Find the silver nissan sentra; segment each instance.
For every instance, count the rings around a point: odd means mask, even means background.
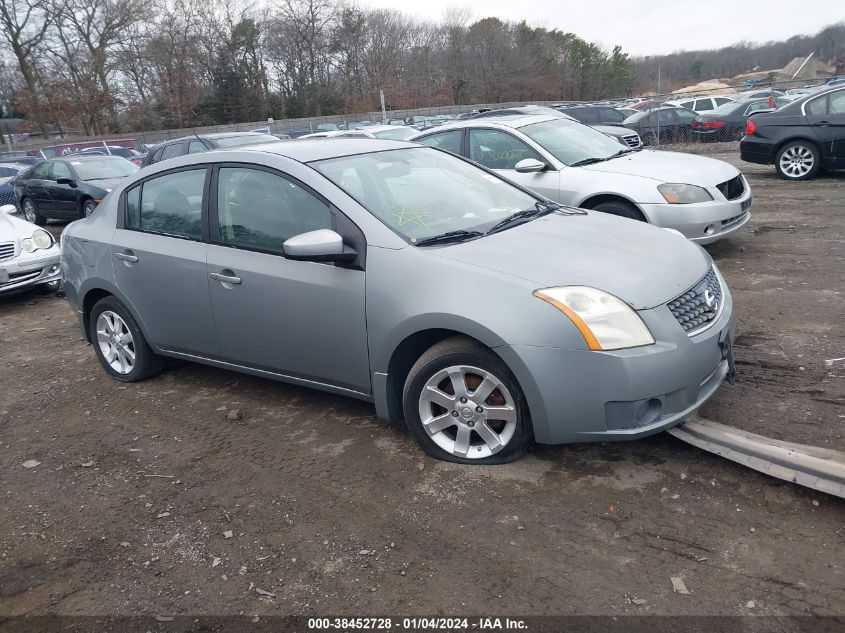
[[[442,459],[467,463],[502,463],[516,458],[531,444],[638,438],[683,421],[733,375],[731,294],[707,252],[675,232],[601,213],[560,206],[463,159],[442,151],[402,141],[339,139],[293,141],[185,156],[161,162],[127,179],[104,200],[91,217],[72,223],[63,234],[62,264],[68,298],[106,373],[121,381],[138,381],[162,371],[164,357],[176,357],[372,401],[379,418],[404,421],[425,452]]]

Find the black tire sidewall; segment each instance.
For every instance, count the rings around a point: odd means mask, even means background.
[[[449,462],[465,464],[501,464],[510,462],[520,457],[533,442],[533,432],[525,399],[519,384],[504,362],[494,354],[481,347],[474,348],[469,346],[463,349],[447,352],[433,358],[418,368],[412,369],[407,379],[403,393],[403,407],[406,424],[412,436],[428,455]],[[498,452],[486,458],[474,459],[458,457],[447,452],[438,446],[428,435],[424,429],[419,416],[419,398],[425,384],[432,375],[445,368],[454,365],[470,365],[490,372],[502,381],[510,392],[517,410],[517,427],[510,442]]]
[[[638,221],[645,221],[640,211],[630,203],[615,200],[600,203],[594,206],[592,210],[616,216]]]
[[[96,204],[94,204],[93,200],[88,199],[83,201],[81,211],[81,217],[84,218],[89,217],[90,214],[86,213],[86,209],[90,203],[92,207],[91,213],[92,215],[96,208]]]
[[[148,345],[145,338],[133,316],[117,298],[109,296],[102,299],[96,303],[91,312],[89,320],[89,335],[97,357],[104,370],[113,378],[125,382],[135,382],[144,379],[157,372],[157,359]],[[126,324],[132,335],[136,354],[135,363],[132,371],[127,374],[121,374],[115,371],[106,361],[98,344],[96,326],[98,318],[105,311],[112,311],[120,316]]]
[[[817,146],[813,143],[809,141],[791,141],[783,146],[777,153],[775,160],[775,165],[776,171],[780,178],[791,181],[799,181],[812,179],[820,173],[821,169],[821,154]],[[814,167],[806,174],[799,177],[793,177],[786,174],[780,169],[780,160],[783,154],[790,148],[799,146],[808,148],[812,153],[814,160]]]

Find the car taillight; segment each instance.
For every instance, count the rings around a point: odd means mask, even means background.
[[[754,134],[756,129],[755,125],[751,119],[749,118],[746,123],[745,134],[745,135],[749,136]]]

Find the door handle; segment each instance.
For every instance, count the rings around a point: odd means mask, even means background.
[[[831,124],[827,121],[819,121],[818,124],[821,127],[826,127],[830,125]]]
[[[115,258],[128,262],[135,263],[139,261],[138,257],[134,255],[126,253],[115,253]]]
[[[225,275],[221,273],[210,273],[211,278],[218,281],[222,283],[235,284],[233,285],[241,284],[242,282],[241,278],[236,276],[230,275]]]

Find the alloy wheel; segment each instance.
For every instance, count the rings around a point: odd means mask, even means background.
[[[97,205],[91,200],[85,202],[83,209],[85,217],[89,217],[95,210]]]
[[[125,322],[117,313],[107,310],[100,314],[96,322],[97,342],[105,360],[114,371],[122,375],[131,373],[135,365],[136,353],[134,340],[131,332]]]
[[[32,223],[36,223],[36,213],[34,205],[32,201],[27,198],[24,202],[23,208],[24,214],[27,220]]]
[[[780,158],[779,163],[782,172],[790,178],[800,178],[806,176],[814,167],[815,160],[812,150],[805,146],[797,145],[785,150]]]
[[[448,367],[435,373],[425,384],[419,397],[419,416],[427,435],[441,448],[453,456],[471,459],[479,459],[489,457],[503,449],[512,439],[516,430],[518,415],[515,400],[501,379],[487,371],[474,366],[458,365]]]

